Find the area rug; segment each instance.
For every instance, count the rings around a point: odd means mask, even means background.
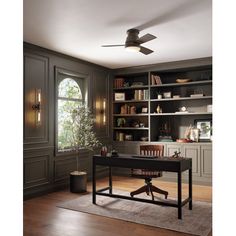
[[[182,220],[179,220],[177,216],[177,208],[157,205],[122,199],[113,198],[102,196],[97,196],[97,205],[92,204],[92,194],[87,194],[78,197],[78,198],[59,204],[58,207],[64,208],[76,211],[98,215],[132,222],[176,231],[195,235],[206,236],[208,235],[212,228],[212,204],[198,201],[193,201],[193,208],[190,212],[188,208],[188,204],[182,208]],[[119,191],[113,192],[116,194],[129,195],[129,192]],[[141,193],[138,197],[147,198],[147,196]],[[172,201],[174,200],[169,200],[161,199],[164,201]]]

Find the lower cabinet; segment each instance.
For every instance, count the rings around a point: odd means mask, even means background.
[[[180,155],[184,157],[192,159],[192,166],[193,182],[197,184],[202,184],[211,185],[212,181],[212,143],[174,143],[176,142],[170,143],[166,142],[164,143],[160,143],[164,145],[164,156],[172,156],[176,151],[181,153]],[[113,147],[120,153],[135,154],[139,154],[139,146],[146,144],[161,144],[155,142],[151,143],[129,142],[113,142]],[[170,180],[176,178],[176,173],[164,172],[163,175],[163,179]],[[183,178],[186,179],[188,172],[183,172]],[[124,171],[120,174],[125,174],[126,170],[120,170],[118,171]]]
[[[169,156],[173,155],[175,151],[181,152],[181,156],[192,159],[192,167],[193,181],[200,184],[204,183],[209,184],[211,184],[212,180],[212,144],[210,143],[194,143],[180,144],[176,143],[174,144],[165,144],[166,150],[166,155]],[[173,177],[173,173],[165,172],[164,177],[169,178]],[[184,177],[189,173],[185,172],[184,171],[183,176]]]

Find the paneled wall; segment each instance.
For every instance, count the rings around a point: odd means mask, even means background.
[[[96,118],[95,130],[100,141],[104,144],[108,144],[111,136],[109,114],[110,110],[109,103],[111,87],[110,79],[112,76],[111,70],[97,65],[42,48],[28,43],[24,43],[24,125],[23,129],[24,139],[24,197],[26,198],[64,187],[69,184],[69,172],[76,170],[76,163],[75,154],[57,154],[55,147],[56,121],[55,116],[55,90],[56,84],[55,73],[57,67],[75,73],[86,75],[88,86],[88,103]],[[86,170],[90,179],[91,175],[91,167],[92,151],[82,151],[79,154],[79,162],[80,170]],[[35,89],[41,88],[41,124],[37,126],[35,122],[35,111],[31,108],[35,103]],[[106,104],[106,109],[101,109],[104,100]],[[105,114],[106,116],[105,122],[102,122],[101,117]],[[101,168],[101,175],[105,170]],[[97,153],[99,150],[95,150]]]

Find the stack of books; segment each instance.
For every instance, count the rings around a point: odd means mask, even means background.
[[[116,78],[114,81],[114,88],[120,88],[124,87],[124,78]]]
[[[134,95],[134,100],[147,100],[149,98],[149,94],[148,90],[135,90]]]
[[[125,104],[123,105],[122,105],[120,110],[120,114],[136,114],[136,107],[134,106],[132,106]]]

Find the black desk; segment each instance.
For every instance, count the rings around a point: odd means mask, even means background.
[[[178,208],[178,218],[182,220],[182,208],[185,204],[189,203],[189,209],[192,210],[192,160],[189,158],[181,158],[177,159],[171,158],[166,157],[157,159],[141,158],[133,157],[129,155],[120,154],[119,157],[102,157],[99,155],[93,155],[93,168],[92,172],[93,178],[93,184],[92,188],[93,192],[92,199],[93,204],[96,204],[96,195],[100,195],[112,197],[138,201],[150,203],[160,205],[169,206]],[[177,180],[178,186],[178,194],[177,201],[172,202],[160,201],[145,199],[138,198],[115,194],[112,193],[112,167],[132,168],[154,170],[159,171],[176,172],[178,176]],[[97,165],[109,167],[109,187],[103,188],[96,191],[96,167]],[[182,172],[188,170],[189,184],[189,197],[182,201]],[[106,190],[109,190],[109,193],[105,193]]]

